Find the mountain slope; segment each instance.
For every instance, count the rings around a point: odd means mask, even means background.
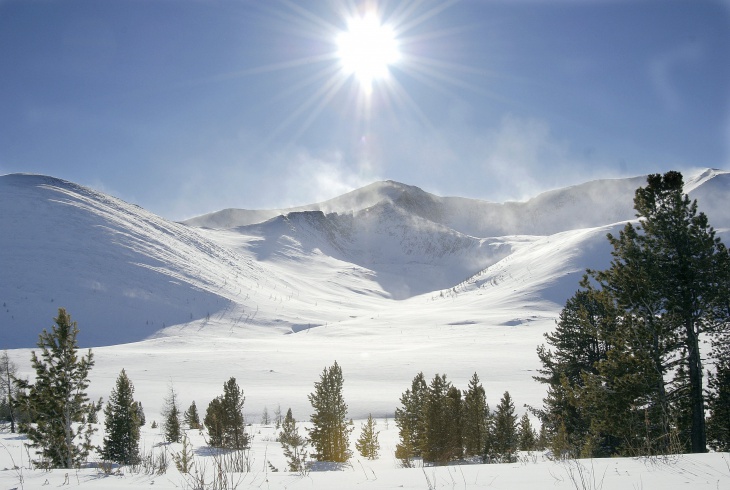
[[[0,290],[2,335],[5,346],[33,345],[41,328],[50,328],[58,306],[66,307],[83,331],[83,342],[91,345],[123,343],[144,338],[167,326],[206,317],[222,309],[230,293],[222,286],[228,275],[238,273],[261,277],[260,268],[252,261],[203,238],[188,227],[167,221],[128,203],[62,180],[35,175],[11,175],[0,177],[0,268],[2,275]]]
[[[158,336],[185,335],[217,337],[301,332],[324,326],[361,329],[368,318],[392,318],[394,323],[427,321],[446,310],[457,324],[479,323],[480,311],[507,308],[511,311],[534,308],[551,316],[574,291],[585,267],[604,268],[611,256],[604,234],[617,231],[623,220],[633,219],[632,199],[635,188],[644,183],[644,177],[597,181],[548,192],[522,203],[499,204],[463,198],[434,196],[417,188],[389,181],[376,183],[326,202],[280,212],[230,210],[196,218],[184,224],[170,222],[131,204],[66,181],[35,175],[0,176],[0,329],[4,347],[33,346],[41,329],[50,327],[58,306],[66,307],[80,324],[84,345],[110,345]],[[730,172],[708,170],[687,178],[687,191],[708,211],[711,223],[724,232],[729,226]]]

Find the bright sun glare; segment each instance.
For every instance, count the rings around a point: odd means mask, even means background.
[[[351,19],[348,23],[348,30],[337,37],[338,54],[344,73],[349,76],[353,74],[366,94],[371,93],[373,82],[387,77],[389,73],[388,67],[397,62],[400,58],[395,32],[390,28],[381,24],[376,15],[368,14],[363,17]]]

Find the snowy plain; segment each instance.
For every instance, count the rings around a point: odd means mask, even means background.
[[[531,379],[539,365],[535,350],[554,323],[564,301],[575,292],[585,268],[605,268],[611,259],[606,233],[615,233],[633,216],[632,193],[646,178],[597,181],[545,193],[523,203],[497,203],[435,196],[411,186],[390,182],[376,183],[333,200],[289,210],[263,211],[226,210],[176,224],[139,207],[68,182],[36,175],[0,175],[0,347],[8,349],[21,374],[31,376],[30,353],[42,328],[50,328],[58,307],[64,306],[79,324],[81,345],[93,348],[96,364],[91,375],[90,397],[107,398],[121,369],[125,369],[148,416],[143,438],[146,451],[180,451],[180,445],[161,445],[161,434],[148,426],[158,420],[168,386],[174,386],[184,410],[194,399],[201,413],[232,375],[246,393],[245,413],[253,436],[252,471],[232,476],[241,488],[683,488],[730,488],[730,459],[727,454],[690,455],[649,460],[617,459],[558,463],[535,453],[512,465],[463,465],[440,468],[400,469],[392,453],[398,440],[393,416],[399,397],[419,371],[429,379],[442,372],[461,389],[475,371],[480,376],[492,408],[508,389],[521,415],[525,405],[540,406],[545,388]],[[324,367],[339,362],[345,378],[344,396],[355,424],[352,446],[368,413],[379,419],[381,455],[375,462],[354,456],[350,465],[337,471],[313,471],[305,476],[284,472],[284,460],[273,427],[259,425],[262,412],[291,408],[297,420],[308,421],[311,410],[307,398]],[[32,488],[68,484],[91,488],[195,488],[172,464],[166,475],[106,475],[94,466],[77,471],[31,472],[21,437],[0,433],[0,487]],[[730,172],[705,170],[686,178],[686,190],[697,200],[726,243],[730,221]],[[200,461],[211,460],[197,431],[190,434]]]

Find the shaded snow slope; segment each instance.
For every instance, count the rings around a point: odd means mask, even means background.
[[[86,345],[107,345],[141,340],[171,325],[194,323],[199,327],[225,320],[225,330],[231,330],[249,322],[264,325],[276,324],[279,316],[277,311],[284,295],[291,299],[296,291],[251,258],[205,237],[190,227],[167,221],[136,206],[77,185],[54,178],[30,175],[0,176],[0,268],[2,275],[0,282],[0,321],[3,347],[32,346],[42,328],[50,328],[59,305],[66,308],[82,328],[81,342]],[[298,317],[297,299],[293,299],[290,316]]]

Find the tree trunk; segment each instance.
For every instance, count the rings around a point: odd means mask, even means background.
[[[695,330],[693,320],[688,320],[685,322],[686,332],[686,341],[688,352],[688,356],[690,387],[691,419],[691,432],[690,436],[692,453],[702,453],[707,452],[706,443],[706,436],[704,406],[704,399],[702,389],[702,369],[697,332]]]

